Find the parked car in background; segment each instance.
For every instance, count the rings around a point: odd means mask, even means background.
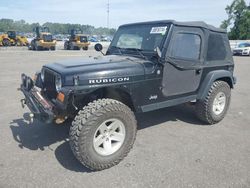
[[[109,36],[102,35],[101,37],[101,41],[107,42],[111,42],[112,38]]]
[[[99,42],[99,40],[98,39],[94,37],[90,37],[88,40],[91,42]]]
[[[233,50],[233,55],[239,55],[246,56],[250,56],[250,43],[247,42],[245,43],[238,44],[240,45]]]

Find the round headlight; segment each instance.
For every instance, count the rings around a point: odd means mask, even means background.
[[[43,68],[41,71],[41,79],[44,83],[44,74],[45,70]]]
[[[55,81],[55,86],[57,91],[59,91],[62,87],[62,81],[60,76],[58,75],[57,74]]]

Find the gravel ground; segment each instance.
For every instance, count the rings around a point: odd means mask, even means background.
[[[1,105],[0,114],[0,187],[6,188],[11,187],[61,187],[84,187],[88,188],[95,187],[195,187],[250,187],[250,106],[250,87],[249,83],[250,57],[236,57],[235,60],[238,83],[232,93],[232,100],[230,109],[226,117],[221,123],[211,126],[205,126],[195,117],[192,107],[184,105],[174,107],[137,115],[139,129],[134,147],[126,158],[118,165],[110,169],[98,172],[91,172],[80,164],[74,157],[69,147],[68,138],[69,125],[45,125],[36,121],[30,125],[22,117],[27,115],[28,109],[22,109],[19,101],[23,97],[21,93],[17,91],[20,81],[20,74],[24,72],[30,75],[41,68],[43,64],[54,62],[62,59],[79,58],[83,56],[101,55],[91,49],[87,51],[65,51],[61,50],[53,52],[34,52],[19,48],[12,48],[0,50],[0,101]]]

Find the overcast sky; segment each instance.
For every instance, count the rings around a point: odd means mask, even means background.
[[[215,26],[219,26],[222,20],[226,19],[225,7],[233,1],[231,0],[115,0],[110,0],[110,27],[116,28],[122,24],[141,21],[172,19],[179,21],[204,21]],[[93,25],[97,27],[102,26],[107,27],[107,4],[108,0],[31,0],[1,0],[0,7],[0,18],[10,18],[16,20],[24,19],[26,21],[30,23],[35,22],[43,23],[48,22],[71,23],[76,23]],[[245,1],[249,3],[249,0]]]

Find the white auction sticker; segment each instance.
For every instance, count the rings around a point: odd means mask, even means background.
[[[152,27],[150,34],[163,34],[163,36],[166,32],[168,27],[166,26],[164,27]]]

